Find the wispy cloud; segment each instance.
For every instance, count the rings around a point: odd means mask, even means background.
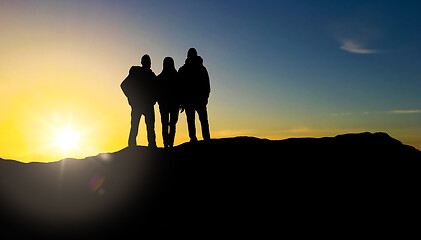
[[[330,116],[334,117],[349,116],[353,115],[355,116],[359,116],[373,114],[416,114],[421,113],[421,110],[417,109],[412,109],[414,110],[399,110],[381,111],[372,112],[368,111],[362,112],[357,112],[349,113],[351,112],[335,113],[331,113]]]
[[[389,113],[396,114],[410,114],[421,113],[421,110],[392,110],[394,111],[389,111]]]
[[[346,112],[342,112],[340,113],[332,113],[331,116],[349,116],[353,114],[354,113]]]
[[[284,130],[283,133],[286,137],[291,135],[296,136],[312,136],[316,137],[317,136],[335,136],[339,134],[357,132],[364,132],[369,130],[367,129],[356,129],[336,128],[321,128],[301,127],[297,127],[299,128],[295,128]]]
[[[364,46],[365,45],[355,40],[349,39],[344,39],[340,41],[342,42],[342,44],[340,48],[345,51],[352,53],[359,54],[370,54],[379,53],[379,51],[375,49],[369,49]]]

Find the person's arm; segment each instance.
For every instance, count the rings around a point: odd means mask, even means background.
[[[204,67],[203,66],[204,71],[203,69],[203,85],[204,97],[206,97],[206,104],[208,103],[208,99],[210,95],[211,90],[210,85],[210,80],[208,72],[206,68]]]

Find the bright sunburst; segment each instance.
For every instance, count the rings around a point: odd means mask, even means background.
[[[61,129],[57,129],[56,132],[56,139],[54,143],[54,145],[61,148],[63,152],[64,153],[68,153],[69,151],[74,149],[78,147],[78,141],[79,137],[81,134],[75,131],[69,126],[65,127],[67,128]]]

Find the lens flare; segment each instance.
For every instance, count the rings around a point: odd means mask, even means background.
[[[101,189],[102,184],[104,183],[105,179],[103,176],[96,174],[91,179],[88,184],[89,189],[90,187],[91,192],[98,192],[99,195],[103,195],[105,191],[102,187]]]

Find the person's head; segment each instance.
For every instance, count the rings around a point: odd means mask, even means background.
[[[163,61],[163,69],[175,69],[175,66],[173,58],[169,57],[165,57]]]
[[[197,52],[195,48],[191,48],[188,50],[187,57],[190,58],[196,57],[198,56]]]
[[[151,66],[151,60],[149,55],[147,54],[146,54],[142,56],[141,61],[142,67],[150,68]]]

